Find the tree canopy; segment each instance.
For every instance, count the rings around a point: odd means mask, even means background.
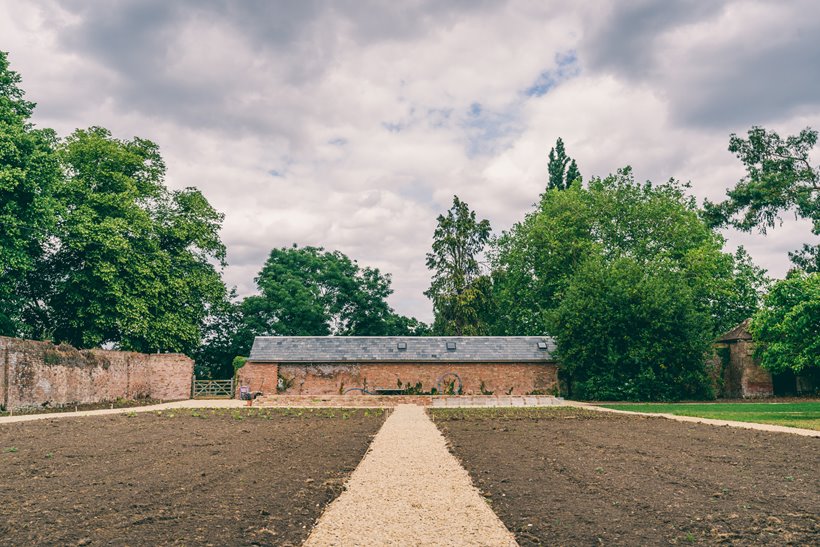
[[[597,257],[587,260],[572,278],[557,309],[554,334],[557,340],[564,371],[569,378],[570,396],[583,399],[610,400],[665,400],[709,398],[713,395],[703,366],[704,356],[711,342],[708,315],[697,306],[696,299],[682,272],[648,268],[633,257],[623,256],[610,261]]]
[[[490,237],[491,228],[488,219],[478,221],[476,215],[465,202],[454,196],[452,206],[445,214],[439,215],[433,237],[432,251],[427,254],[426,265],[433,273],[430,287],[424,294],[432,300],[435,319],[433,329],[438,335],[486,335],[485,310],[491,297],[489,279],[484,277],[479,259]]]
[[[223,215],[215,211],[201,193],[193,187],[170,192],[164,185],[165,166],[157,146],[146,139],[118,140],[102,127],[76,131],[60,147],[60,156],[67,176],[56,194],[62,204],[55,252],[44,261],[42,272],[49,277],[46,284],[49,312],[40,328],[43,334],[79,347],[93,347],[107,343],[137,351],[192,351],[200,342],[202,324],[210,309],[225,298],[226,290],[216,266],[224,266],[225,250],[219,235]]]
[[[818,132],[808,127],[798,134],[783,139],[776,132],[753,126],[745,139],[733,133],[730,138],[729,150],[737,155],[746,169],[746,176],[727,192],[727,200],[717,204],[706,201],[707,219],[715,226],[730,225],[747,232],[757,227],[762,233],[782,222],[783,213],[793,211],[796,215],[812,222],[812,233],[820,236],[820,171],[811,162],[810,153],[817,142]],[[789,253],[795,265],[809,271],[820,271],[820,245],[805,244],[801,250]]]
[[[811,369],[818,370],[820,366],[820,272],[807,273],[797,269],[790,272],[786,279],[776,282],[764,300],[764,304],[754,316],[751,325],[751,331],[757,343],[757,355],[761,360],[761,365],[774,372],[792,371],[798,373]]]
[[[712,337],[747,317],[756,307],[767,279],[742,250],[735,255],[722,252],[723,239],[706,225],[694,200],[686,194],[687,187],[673,180],[663,184],[636,183],[629,167],[605,178],[592,178],[585,188],[577,181],[566,190],[547,189],[535,210],[498,239],[491,254],[493,286],[496,310],[491,331],[495,334],[558,335],[559,351],[567,370],[585,396],[616,395],[616,386],[626,373],[636,378],[631,363],[638,363],[631,356],[640,355],[646,358],[642,372],[668,382],[686,376],[691,382],[702,380],[703,357],[690,362],[689,370],[674,355],[692,356],[695,348],[705,349]],[[672,327],[674,314],[658,326],[645,323],[658,308],[671,303],[670,293],[677,301],[671,309],[677,314],[684,338],[663,334]],[[632,338],[622,346],[604,345],[611,350],[608,358],[595,364],[602,338],[619,332]],[[631,396],[673,398],[673,391],[659,391],[652,394],[636,387]],[[709,392],[704,386],[693,384],[675,396]],[[601,335],[583,334],[583,314],[590,325],[595,325]],[[587,384],[593,377],[613,383],[609,387]],[[599,368],[605,363],[614,370],[604,375]],[[654,345],[662,340],[668,343],[663,351]],[[595,287],[595,283],[613,283],[611,288]],[[669,374],[661,376],[658,366],[664,365]]]
[[[59,162],[55,150],[57,139],[54,131],[34,128],[29,121],[35,105],[24,99],[24,91],[19,87],[20,75],[10,70],[7,54],[0,51],[0,335],[13,335],[27,332],[24,316],[32,311],[34,298],[31,275],[36,273],[37,264],[47,250],[50,235],[55,225],[58,205],[54,198],[54,190],[61,177]]]

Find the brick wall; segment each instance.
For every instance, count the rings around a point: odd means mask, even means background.
[[[111,401],[120,398],[150,398],[166,400],[189,399],[194,362],[189,358],[179,354],[151,354],[98,350],[79,350],[67,345],[56,346],[51,343],[0,337],[0,403],[7,409],[46,405],[53,406]]]
[[[747,340],[736,340],[728,343],[716,344],[716,349],[728,352],[728,358],[724,360],[723,381],[723,388],[721,396],[732,398],[748,398],[771,397],[773,393],[772,374],[767,370],[762,368],[754,358],[754,342]]]
[[[364,363],[338,364],[274,364],[249,362],[239,371],[238,386],[247,385],[251,390],[269,394],[276,393],[277,376],[281,375],[290,385],[285,393],[297,395],[324,395],[339,394],[350,388],[366,388],[370,390],[378,388],[396,389],[400,381],[403,386],[414,386],[420,381],[424,392],[441,388],[440,378],[448,373],[456,373],[461,378],[464,394],[481,394],[482,382],[485,392],[493,391],[496,395],[511,393],[520,395],[534,392],[546,394],[558,393],[557,366],[553,363]]]
[[[277,394],[278,370],[278,365],[274,363],[261,363],[247,362],[237,371],[236,392],[236,397],[238,398],[239,388],[243,386],[249,387],[250,391],[254,393],[259,392],[266,394]]]

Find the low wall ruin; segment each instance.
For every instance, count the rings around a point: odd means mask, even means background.
[[[78,350],[66,344],[56,345],[51,343],[4,337],[0,337],[0,404],[7,410],[48,405],[52,407],[128,399],[149,398],[161,400],[177,400],[190,398],[194,361],[183,354],[146,354],[130,352],[99,350]]]

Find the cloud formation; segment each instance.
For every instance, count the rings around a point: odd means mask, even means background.
[[[560,135],[585,176],[604,175],[630,163],[640,179],[689,179],[698,198],[717,199],[743,175],[739,162],[726,151],[729,134],[760,123],[788,134],[808,125],[820,127],[820,79],[813,57],[820,44],[820,9],[814,2],[622,2],[555,3],[507,2],[246,1],[210,0],[122,0],[103,2],[38,0],[0,3],[0,37],[31,98],[39,103],[34,121],[67,134],[77,127],[104,125],[123,138],[138,135],[159,142],[169,168],[170,187],[198,186],[226,216],[223,237],[229,251],[226,280],[244,295],[254,291],[253,279],[272,247],[295,243],[338,249],[363,263],[393,274],[396,310],[430,320],[430,305],[422,294],[430,281],[424,263],[437,217],[458,194],[500,231],[522,217],[546,185],[546,153]],[[729,249],[742,242],[769,271],[782,276],[788,265],[787,252],[811,237],[805,224],[791,221],[766,237],[728,232]]]

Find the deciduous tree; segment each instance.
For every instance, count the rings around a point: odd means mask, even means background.
[[[34,128],[30,121],[35,104],[24,99],[24,92],[19,86],[21,77],[10,69],[7,53],[0,52],[0,335],[14,335],[29,334],[24,321],[25,315],[36,311],[40,304],[31,278],[46,251],[56,220],[57,203],[54,198],[54,190],[61,177],[59,163],[55,152],[56,136],[52,130]]]
[[[378,335],[409,334],[415,331],[423,332],[422,325],[413,319],[397,316],[385,299],[392,293],[390,276],[374,268],[362,267],[339,251],[328,251],[315,247],[274,248],[256,280],[260,295],[247,297],[241,304],[244,330],[251,338],[255,335]]]
[[[792,371],[800,373],[812,368],[816,374],[820,364],[820,272],[807,273],[795,268],[784,280],[776,282],[766,297],[763,307],[755,314],[751,323],[751,331],[757,344],[757,351],[762,366],[774,372]]]
[[[586,262],[572,278],[557,310],[554,334],[557,339],[563,372],[569,380],[570,396],[582,399],[611,400],[654,400],[701,399],[713,396],[703,364],[704,357],[711,340],[708,317],[698,306],[683,273],[660,263],[651,268],[632,257],[624,256],[611,261],[595,258]]]
[[[77,131],[59,147],[66,179],[59,189],[58,197],[62,204],[56,237],[56,250],[42,266],[43,274],[48,276],[48,316],[42,330],[56,340],[68,342],[78,347],[95,347],[106,344],[137,351],[170,351],[191,352],[199,345],[205,320],[211,308],[224,300],[226,291],[217,267],[224,265],[225,249],[218,235],[223,216],[214,210],[202,194],[193,187],[170,192],[164,185],[165,167],[157,145],[145,139],[120,140],[113,137],[106,129],[96,127]]]
[[[753,126],[745,139],[734,134],[730,138],[729,150],[737,155],[746,169],[746,176],[727,192],[728,199],[718,204],[706,202],[707,219],[715,226],[731,225],[741,230],[750,231],[756,228],[763,233],[781,223],[783,213],[794,211],[796,215],[812,222],[812,232],[815,236],[820,235],[820,170],[811,163],[810,153],[817,142],[818,132],[808,127],[798,134],[783,139],[776,132]],[[805,244],[801,250],[789,253],[795,265],[809,271],[820,271],[820,244]]]

